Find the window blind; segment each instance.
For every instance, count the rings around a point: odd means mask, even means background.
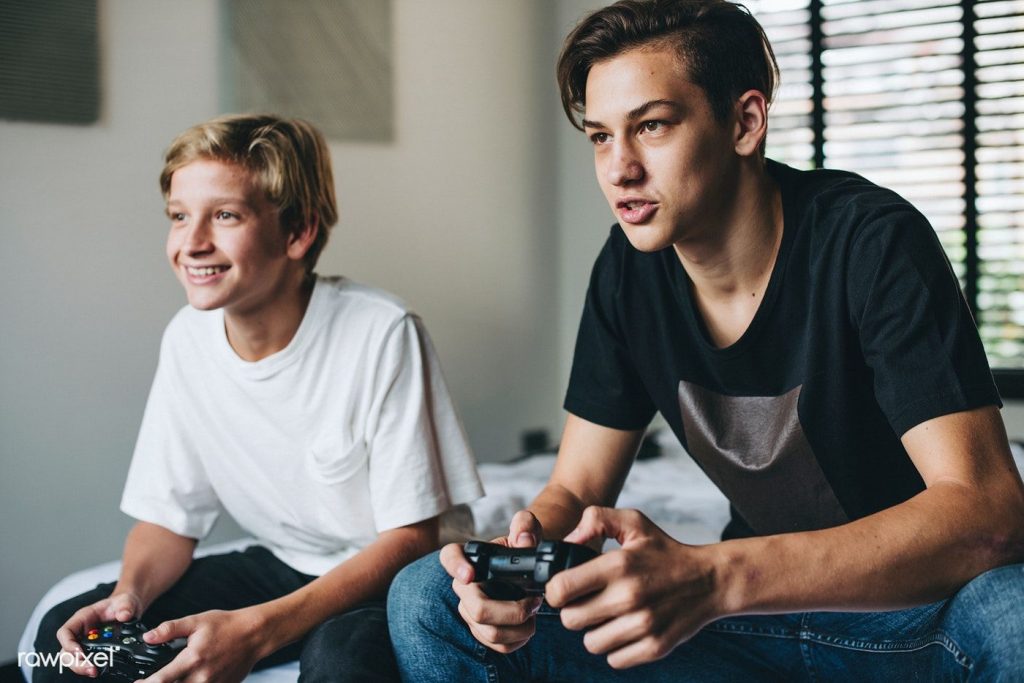
[[[977,288],[977,319],[990,359],[995,367],[1024,368],[1024,0],[1000,1],[975,2],[972,15],[975,71],[976,185],[977,232],[979,270]]]
[[[926,215],[935,229],[975,313],[989,357],[1004,392],[1024,395],[1024,294],[1024,0],[753,0],[743,3],[760,20],[778,53],[782,84],[770,114],[767,155],[798,167],[826,166],[854,171],[903,195]]]

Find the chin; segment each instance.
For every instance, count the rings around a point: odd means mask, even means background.
[[[647,253],[651,253],[663,250],[674,243],[672,237],[653,225],[624,225],[620,224],[629,242],[636,250]]]
[[[206,311],[214,310],[223,306],[219,301],[209,299],[209,298],[198,296],[187,295],[187,299],[190,306],[197,310]]]

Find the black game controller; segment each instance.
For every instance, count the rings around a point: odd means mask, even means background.
[[[142,637],[149,629],[139,621],[121,622],[110,622],[87,630],[80,642],[87,655],[94,661],[98,661],[94,653],[109,653],[100,673],[101,680],[134,681],[151,675],[171,661],[185,645],[185,639],[178,639],[169,643],[154,645],[147,644]]]
[[[500,600],[518,600],[531,595],[541,595],[548,580],[561,571],[577,566],[598,556],[597,552],[587,546],[561,541],[544,541],[534,548],[513,548],[481,541],[470,541],[464,544],[464,554],[474,568],[474,581],[482,583],[482,589],[489,598]]]

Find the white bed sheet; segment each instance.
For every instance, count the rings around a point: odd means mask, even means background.
[[[635,462],[615,507],[639,509],[675,539],[689,544],[704,544],[717,541],[728,519],[729,513],[727,500],[671,435],[656,435],[663,454],[656,457]],[[512,516],[527,505],[544,485],[553,467],[555,455],[537,455],[507,464],[486,463],[479,466],[486,493],[485,497],[471,505],[477,537],[485,540],[505,535]]]

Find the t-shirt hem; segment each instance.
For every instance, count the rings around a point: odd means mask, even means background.
[[[484,493],[481,485],[476,483],[447,495],[442,494],[431,499],[429,504],[423,505],[423,499],[417,500],[416,507],[389,508],[387,517],[375,517],[375,525],[379,533],[385,531],[405,526],[438,516],[458,505],[470,503],[482,497]]]
[[[190,523],[172,520],[161,509],[163,505],[155,502],[151,504],[137,500],[122,500],[120,510],[127,515],[139,521],[158,525],[178,535],[202,541],[213,527],[216,517],[207,525],[197,522]]]
[[[620,408],[614,408],[574,395],[568,394],[563,404],[563,408],[574,415],[594,423],[614,429],[632,431],[646,428],[653,415],[645,417],[637,415],[630,415]]]
[[[981,384],[944,392],[912,402],[891,421],[894,431],[901,437],[912,428],[930,419],[988,405],[1002,406],[1002,402],[994,386],[990,384]]]

